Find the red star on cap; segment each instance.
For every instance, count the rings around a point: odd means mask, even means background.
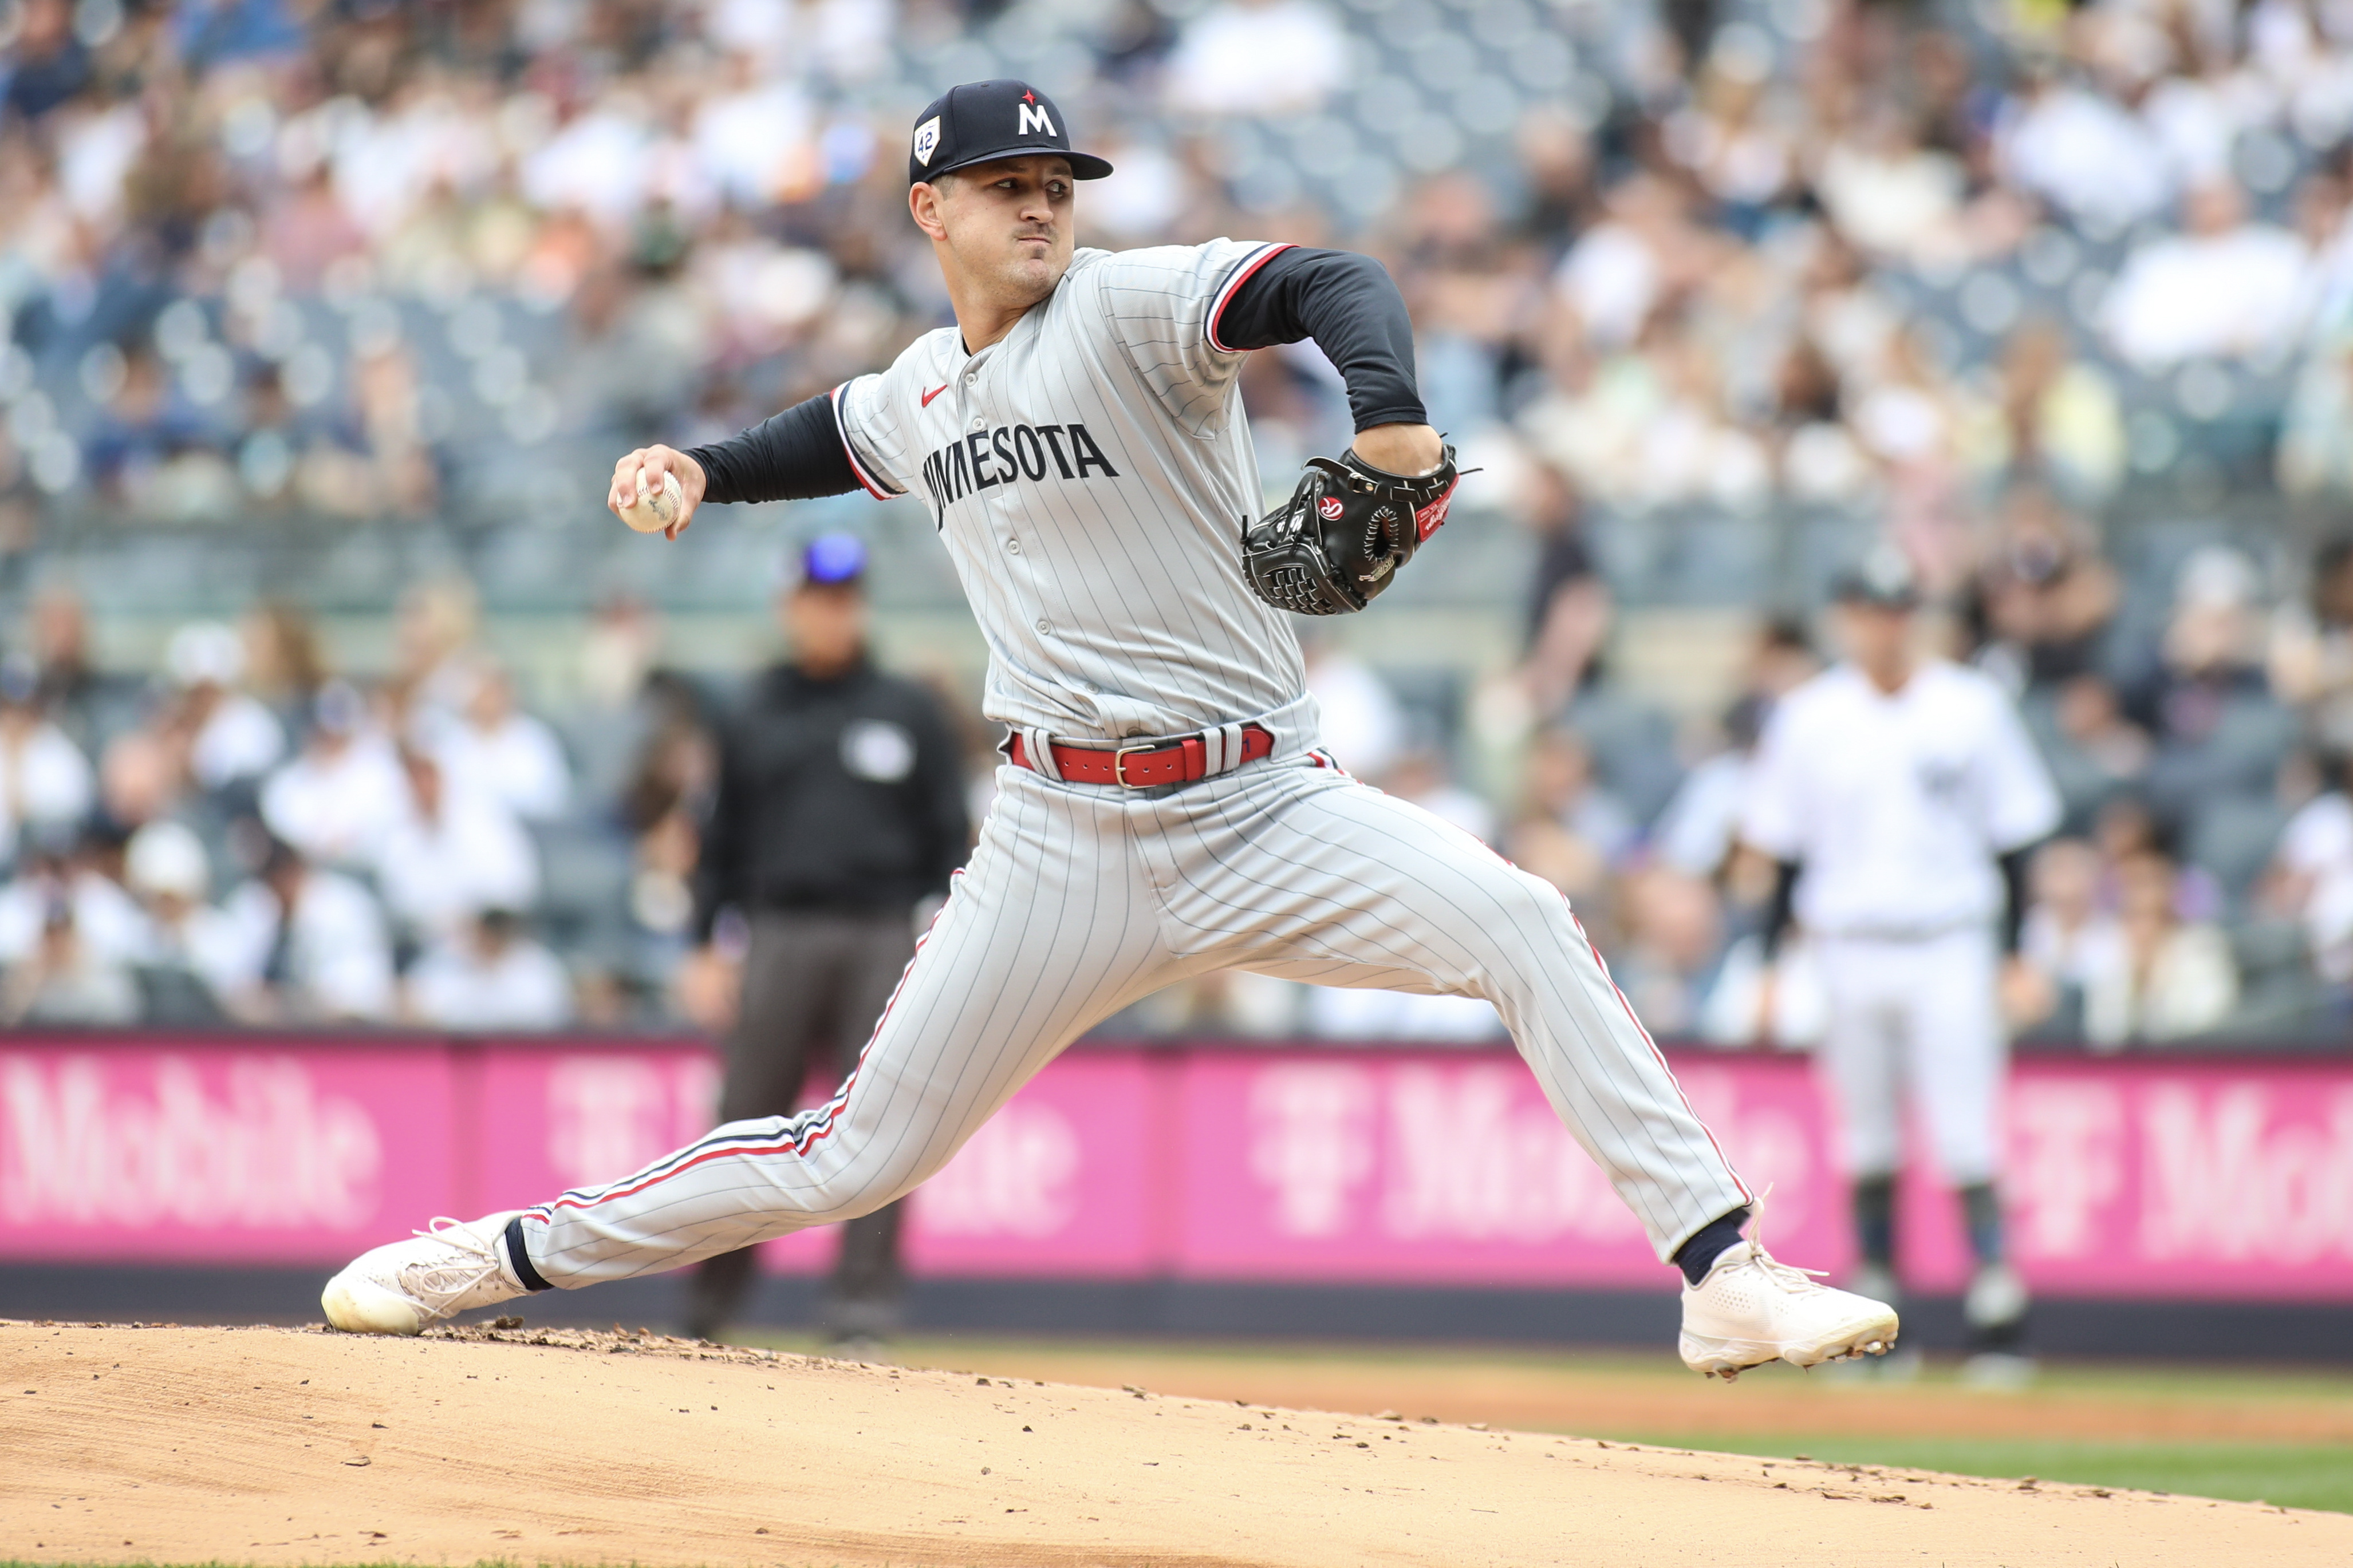
[[[1033,104],[1037,101],[1034,92],[1026,89],[1021,98],[1023,101]]]

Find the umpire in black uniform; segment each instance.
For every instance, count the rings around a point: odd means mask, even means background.
[[[834,533],[808,542],[778,604],[792,658],[765,672],[723,736],[719,786],[702,848],[696,888],[698,932],[707,949],[719,912],[733,906],[750,926],[736,1020],[728,1042],[721,1122],[791,1114],[817,1055],[829,1056],[833,1079],[848,1073],[913,953],[916,921],[944,894],[970,848],[964,780],[951,728],[927,689],[878,669],[866,645],[865,547],[852,535]],[[824,1325],[836,1343],[876,1340],[895,1328],[902,1281],[898,1255],[902,1205],[846,1223]],[[715,1340],[740,1307],[754,1279],[754,1252],[747,1248],[707,1259],[692,1280],[688,1331]]]

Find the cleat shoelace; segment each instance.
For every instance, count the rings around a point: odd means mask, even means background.
[[[1773,1258],[1752,1240],[1752,1254],[1746,1265],[1754,1268],[1786,1291],[1793,1295],[1820,1291],[1825,1288],[1814,1282],[1826,1276],[1827,1271],[1809,1269],[1786,1264]]]
[[[413,1280],[415,1294],[433,1298],[425,1303],[435,1317],[446,1315],[446,1303],[458,1300],[488,1277],[498,1272],[501,1267],[493,1246],[483,1241],[461,1222],[448,1216],[435,1216],[425,1229],[411,1233],[418,1237],[432,1240],[470,1256],[472,1261],[453,1261],[409,1266],[402,1270],[405,1284]]]
[[[1751,1249],[1751,1258],[1738,1267],[1754,1266],[1766,1278],[1788,1294],[1806,1294],[1825,1289],[1814,1281],[1827,1277],[1827,1271],[1809,1269],[1783,1263],[1772,1257],[1762,1246],[1761,1234],[1767,1204],[1774,1190],[1770,1184],[1755,1196],[1750,1205],[1752,1217],[1747,1240]]]

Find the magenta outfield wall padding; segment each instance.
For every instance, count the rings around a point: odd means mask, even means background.
[[[1477,1049],[1087,1047],[1066,1055],[1013,1100],[914,1200],[907,1247],[915,1273],[944,1277],[1672,1289],[1631,1220],[1508,1051]],[[330,1265],[444,1214],[469,1217],[623,1173],[706,1131],[718,1080],[714,1056],[690,1043],[533,1040],[16,1036],[0,1047],[0,1258],[31,1261]],[[2353,1301],[2353,1061],[2168,1057],[2023,1060],[2008,1098],[2012,1247],[2033,1287],[2052,1297]],[[1772,1187],[1765,1235],[1778,1257],[1836,1271],[1851,1258],[1822,1089],[1802,1058],[1672,1052],[1682,1086],[1755,1188]],[[1968,1267],[1953,1208],[1925,1170],[1906,1178],[1905,1272],[1921,1289],[1953,1289]],[[827,1268],[833,1240],[822,1230],[769,1246],[767,1266],[794,1274]]]

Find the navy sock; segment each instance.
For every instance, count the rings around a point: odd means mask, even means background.
[[[1980,1267],[2002,1262],[2005,1251],[2002,1216],[1998,1194],[1991,1183],[1981,1183],[1959,1189],[1965,1226],[1972,1250]]]
[[[1673,1262],[1682,1269],[1689,1284],[1696,1288],[1720,1254],[1741,1239],[1741,1230],[1752,1215],[1745,1205],[1733,1210],[1713,1221],[1687,1239],[1673,1255]]]
[[[506,1258],[514,1275],[528,1291],[536,1292],[553,1288],[532,1263],[525,1249],[522,1216],[517,1214],[508,1224],[503,1232],[506,1247]]]
[[[1895,1180],[1893,1174],[1858,1178],[1852,1186],[1852,1213],[1859,1251],[1865,1263],[1892,1272],[1894,1261]]]

